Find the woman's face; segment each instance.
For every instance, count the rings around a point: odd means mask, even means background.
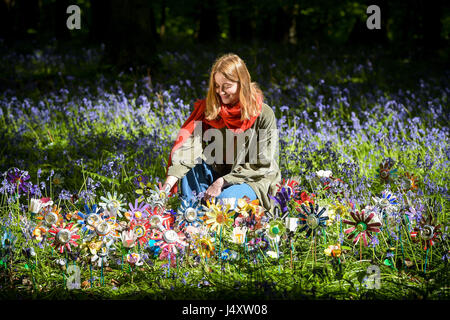
[[[222,103],[226,105],[233,105],[238,102],[239,98],[239,83],[234,81],[228,80],[222,73],[218,72],[214,76],[215,86],[215,90],[221,99]]]

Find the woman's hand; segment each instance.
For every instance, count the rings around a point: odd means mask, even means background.
[[[161,189],[162,190],[166,190],[166,188],[170,191],[173,187],[177,181],[178,179],[176,177],[172,176],[168,176],[164,184]]]
[[[220,195],[225,184],[225,180],[221,177],[220,177],[206,190],[204,198],[207,200],[213,197],[216,197]]]

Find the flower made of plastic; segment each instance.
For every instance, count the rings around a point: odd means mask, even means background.
[[[107,197],[101,196],[100,199],[105,202],[100,202],[99,205],[113,217],[117,216],[122,217],[122,212],[126,212],[126,208],[124,207],[126,203],[124,196],[121,194],[118,196],[116,191],[112,196],[110,192],[107,192]]]
[[[203,218],[205,213],[201,209],[201,204],[197,201],[182,199],[177,215],[176,222],[180,228],[184,230],[186,227],[191,226],[196,227],[200,227],[204,222]]]
[[[230,227],[233,222],[233,212],[230,208],[230,204],[224,205],[217,201],[213,198],[210,202],[209,198],[206,202],[207,206],[203,206],[205,213],[205,224],[209,227],[210,231],[220,230],[225,227]]]
[[[317,203],[315,206],[311,203],[309,203],[309,208],[302,203],[301,208],[296,208],[299,213],[298,215],[299,219],[299,224],[304,226],[297,231],[301,232],[306,231],[306,235],[307,239],[312,233],[313,237],[314,237],[319,229],[326,227],[326,221],[330,218],[327,216],[321,216],[326,212],[326,208],[319,208],[319,205]]]
[[[386,183],[390,182],[392,178],[396,176],[397,169],[393,169],[392,167],[394,166],[394,162],[392,159],[388,158],[383,160],[380,164],[378,169],[377,170],[378,175],[383,182]]]
[[[150,236],[151,230],[151,226],[149,221],[147,220],[141,219],[139,220],[132,220],[130,224],[130,230],[132,230],[137,242],[141,246],[148,242]]]
[[[287,187],[282,187],[281,190],[276,193],[275,197],[270,194],[268,194],[269,198],[273,200],[274,200],[281,210],[282,214],[288,213],[288,204],[290,200],[294,198],[294,194],[291,188]]]
[[[441,225],[436,225],[436,219],[431,213],[426,216],[422,216],[418,224],[410,234],[412,239],[420,242],[425,251],[432,246],[433,246],[436,241],[439,240],[438,236],[442,234],[441,229]]]
[[[178,254],[178,249],[183,249],[189,244],[185,241],[186,237],[182,231],[178,232],[171,228],[163,228],[163,230],[159,230],[153,229],[150,238],[153,240],[157,240],[153,245],[160,247],[161,251],[166,250],[174,254]]]
[[[368,247],[368,240],[372,239],[371,233],[377,233],[381,231],[378,227],[382,226],[380,221],[372,222],[373,217],[374,219],[375,213],[371,211],[367,218],[364,209],[360,212],[356,211],[351,211],[350,214],[354,221],[343,219],[343,223],[354,226],[343,231],[348,235],[349,240],[353,238],[353,243],[356,244],[362,238],[365,246]]]
[[[100,208],[94,203],[91,210],[87,204],[85,206],[85,213],[78,211],[74,214],[74,218],[78,220],[77,223],[82,226],[81,231],[86,234],[90,234],[95,232],[97,225],[103,221],[103,218],[107,218],[107,215],[102,213]]]
[[[54,206],[49,206],[43,207],[36,218],[37,219],[41,221],[40,226],[42,226],[45,228],[49,228],[54,225],[60,226],[63,222],[63,217],[60,213],[62,209],[56,205],[52,205]]]
[[[144,202],[139,203],[139,199],[135,199],[134,207],[132,203],[129,203],[129,210],[125,213],[125,217],[129,220],[136,220],[145,219],[147,218],[149,214],[147,210],[150,206],[150,205]]]
[[[64,223],[61,227],[54,225],[48,230],[49,233],[54,235],[54,237],[50,237],[48,240],[53,241],[51,245],[56,248],[58,252],[62,253],[66,250],[71,253],[71,245],[77,247],[78,243],[74,240],[80,239],[80,235],[75,234],[78,230],[77,228],[73,228],[73,223],[65,225]]]

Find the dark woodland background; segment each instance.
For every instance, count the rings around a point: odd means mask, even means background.
[[[448,42],[450,30],[450,10],[444,0],[430,1],[423,0],[401,1],[374,1],[286,0],[252,0],[248,1],[230,0],[209,1],[199,0],[137,0],[133,1],[121,0],[0,0],[0,36],[8,47],[13,45],[24,50],[50,40],[56,40],[59,46],[95,46],[103,43],[105,47],[104,62],[119,68],[147,65],[157,70],[158,64],[157,54],[159,45],[164,42],[178,44],[188,42],[192,44],[239,43],[255,44],[274,43],[299,47],[306,46],[377,46],[389,51],[394,55],[413,56],[418,59],[437,58],[446,60],[448,56]],[[373,3],[381,7],[381,30],[369,30],[366,26],[366,8]],[[81,30],[69,30],[66,26],[67,17],[66,8],[72,4],[77,4],[81,9]]]

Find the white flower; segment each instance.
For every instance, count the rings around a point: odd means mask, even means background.
[[[136,243],[137,235],[135,235],[134,231],[130,229],[129,231],[123,231],[120,236],[122,241],[123,246],[126,248],[130,248],[134,247]]]
[[[293,232],[295,232],[298,226],[298,222],[299,218],[293,217],[286,217],[285,223],[289,230]]]
[[[268,251],[266,252],[268,256],[274,259],[275,259],[279,258],[279,254],[278,256],[277,252],[273,251]]]
[[[245,227],[236,227],[233,229],[233,233],[232,238],[233,243],[240,244],[244,243],[245,238],[247,230],[247,227],[243,226]]]
[[[40,211],[42,204],[41,200],[40,199],[36,199],[32,198],[31,200],[30,207],[30,211],[31,213],[36,214]]]
[[[324,178],[322,177],[329,178],[332,176],[332,171],[328,170],[324,171],[325,170],[320,170],[316,172],[316,175],[320,178]]]

